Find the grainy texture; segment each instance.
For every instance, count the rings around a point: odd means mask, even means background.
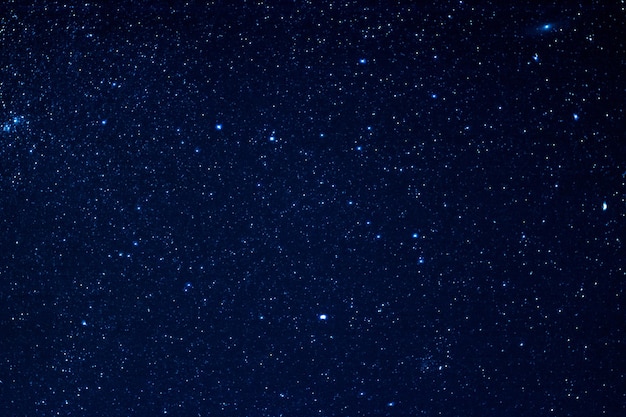
[[[113,5],[43,1],[4,1],[0,7],[0,414],[4,416],[509,416],[620,416],[626,414],[624,280],[626,182],[624,3],[618,1],[509,3],[494,1],[391,2],[273,1],[169,3],[141,0]]]

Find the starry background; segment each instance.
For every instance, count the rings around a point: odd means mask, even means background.
[[[351,2],[266,1],[161,4],[149,1],[111,6],[44,1],[3,2],[0,13],[0,409],[3,416],[91,415],[272,416],[530,416],[618,416],[626,412],[624,282],[626,144],[624,134],[624,5],[618,1],[507,4],[494,1],[447,1],[430,4]]]

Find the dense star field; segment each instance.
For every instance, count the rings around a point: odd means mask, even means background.
[[[496,416],[618,416],[626,414],[625,253],[626,228],[625,7],[622,1],[515,3],[492,1],[393,2],[317,1],[178,2],[134,1],[122,5],[16,0],[0,4],[0,416]]]

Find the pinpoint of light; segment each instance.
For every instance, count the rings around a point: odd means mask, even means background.
[[[87,326],[87,324],[86,320],[82,320],[81,323],[82,326]]]
[[[367,63],[367,59],[363,58],[362,58],[360,59],[359,60],[359,64],[363,65]]]
[[[573,115],[573,119],[576,121],[580,120],[579,119],[579,115],[575,113]]]
[[[327,320],[327,318],[328,318],[326,314],[320,314],[319,316],[319,320],[323,320],[321,321]]]
[[[419,234],[417,233],[413,233],[412,236],[412,238],[416,239],[419,238]]]
[[[107,120],[105,119],[101,121],[101,125],[106,125],[107,124]]]
[[[218,130],[222,130],[223,126],[222,124],[216,124],[215,129]]]

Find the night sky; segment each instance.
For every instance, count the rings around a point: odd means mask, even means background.
[[[139,0],[119,6],[42,1],[4,1],[0,7],[0,415],[5,416],[487,416],[624,416],[626,412],[626,316],[625,307],[626,171],[625,99],[626,7],[621,1],[513,2],[496,1],[386,2],[271,1],[170,3]]]

